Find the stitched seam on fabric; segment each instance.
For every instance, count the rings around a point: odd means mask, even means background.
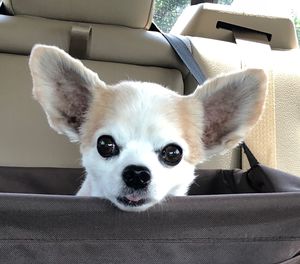
[[[127,26],[127,25],[120,24],[114,23],[114,24],[106,22],[107,23],[97,23],[92,21],[88,21],[76,20],[77,21],[71,20],[67,20],[60,18],[54,18],[41,16],[37,17],[35,15],[31,15],[21,14],[22,15],[18,15],[18,16],[30,18],[34,18],[37,20],[43,19],[46,20],[51,21],[53,20],[62,22],[66,23],[70,23],[70,25],[74,24],[74,22],[79,23],[94,25],[96,25],[100,24],[106,26],[114,26],[128,29],[139,30],[144,30],[144,28],[140,27]]]
[[[8,242],[6,241],[17,241],[32,242],[36,241],[45,242],[55,242],[59,241],[64,242],[76,242],[87,241],[94,242],[92,241],[114,242],[112,241],[119,242],[142,242],[140,241],[146,242],[153,243],[151,242],[160,243],[194,243],[213,242],[215,243],[227,241],[230,242],[242,242],[246,243],[251,242],[273,242],[296,241],[300,241],[300,237],[286,237],[284,238],[277,238],[273,239],[269,238],[259,238],[249,239],[239,238],[235,239],[227,238],[208,238],[186,239],[108,239],[110,238],[104,239],[74,239],[70,238],[62,239],[58,238],[40,239],[32,239],[28,238],[20,239],[0,239],[0,243],[2,241]]]
[[[161,66],[152,64],[146,65],[148,64],[143,64],[128,62],[119,62],[115,60],[111,60],[95,59],[94,58],[92,59],[88,58],[84,60],[86,60],[94,62],[99,62],[110,63],[126,65],[135,66],[148,67],[155,68],[159,68],[169,70],[174,70],[178,72],[182,77],[184,76],[180,69],[178,68],[165,66]],[[18,56],[22,56],[26,57],[30,54],[21,52],[19,53],[3,52],[5,53],[0,53],[3,54]],[[3,167],[5,167],[4,165]],[[45,168],[47,168],[46,166]],[[61,167],[60,169],[62,169]]]

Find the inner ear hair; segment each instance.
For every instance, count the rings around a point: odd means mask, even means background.
[[[56,107],[59,112],[64,119],[67,125],[75,131],[73,132],[79,133],[80,128],[85,119],[85,115],[92,99],[92,94],[90,90],[73,82],[69,82],[56,88],[57,103]]]
[[[87,68],[78,60],[73,58],[68,54],[57,47],[41,45],[38,45],[33,48],[30,58],[29,64],[33,80],[33,95],[40,103],[47,114],[50,125],[58,132],[68,135],[72,141],[78,140],[80,128],[84,121],[86,113],[92,100],[93,94],[96,87],[105,85],[98,77],[98,75]]]
[[[204,126],[203,133],[201,137],[206,149],[208,153],[223,152],[229,148],[235,147],[240,142],[259,119],[263,110],[267,86],[267,78],[265,72],[259,69],[250,69],[221,76],[207,82],[195,92],[195,96],[202,102],[204,113]]]

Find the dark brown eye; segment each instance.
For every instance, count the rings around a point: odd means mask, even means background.
[[[182,157],[182,148],[179,146],[175,144],[169,144],[163,148],[159,155],[160,160],[164,163],[169,166],[174,166],[178,164],[181,161]]]
[[[119,154],[119,148],[118,146],[115,142],[112,136],[104,135],[98,138],[97,145],[97,149],[100,155],[105,158],[109,158],[113,156],[115,156]]]

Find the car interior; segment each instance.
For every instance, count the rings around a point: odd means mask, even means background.
[[[298,38],[300,30],[297,17],[268,13],[248,1],[233,1],[103,0],[2,0],[0,4],[0,122],[0,263],[220,263],[271,264],[280,263],[293,264],[300,263],[300,55]],[[207,78],[248,68],[263,68],[268,76],[268,92],[263,116],[245,141],[260,164],[296,176],[288,182],[290,195],[280,191],[269,196],[264,194],[198,195],[166,201],[149,212],[135,214],[120,212],[101,199],[74,196],[85,175],[81,162],[79,144],[70,143],[66,137],[58,134],[49,127],[46,116],[32,94],[32,80],[28,64],[30,53],[35,44],[57,46],[82,62],[108,84],[115,84],[123,80],[133,80],[157,83],[182,95],[192,94],[198,85],[192,74],[178,56],[160,31],[179,37],[199,65]],[[198,165],[197,169],[210,173],[214,171],[248,170],[250,166],[247,157],[240,146],[222,155],[218,155]],[[172,11],[165,10],[167,3],[173,7]],[[280,184],[284,184],[284,178],[280,175]]]

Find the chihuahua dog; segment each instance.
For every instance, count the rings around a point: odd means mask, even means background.
[[[115,85],[109,85],[99,79],[97,74],[84,66],[81,62],[57,47],[36,44],[31,53],[29,64],[33,81],[33,95],[43,108],[47,116],[50,126],[59,133],[67,135],[71,141],[80,141],[80,151],[82,155],[82,163],[86,171],[86,177],[77,195],[102,197],[109,200],[120,209],[128,211],[142,211],[158,203],[168,196],[185,195],[194,178],[195,165],[218,153],[223,153],[239,144],[251,128],[255,125],[263,110],[266,93],[267,81],[265,71],[258,69],[249,69],[217,77],[207,81],[190,95],[182,96],[158,84],[146,82],[123,81]]]

